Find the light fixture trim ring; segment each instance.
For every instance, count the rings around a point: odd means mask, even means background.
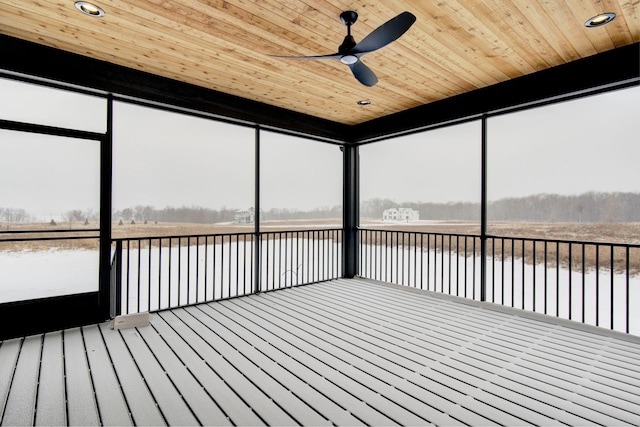
[[[595,16],[587,20],[584,25],[588,28],[593,28],[602,26],[609,23],[616,17],[616,14],[612,12],[605,12],[607,13],[602,13]]]
[[[99,18],[105,16],[104,10],[100,7],[92,3],[84,1],[75,1],[75,6],[79,11],[88,16]]]

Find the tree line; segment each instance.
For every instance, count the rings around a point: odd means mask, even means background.
[[[640,193],[620,192],[589,192],[577,195],[540,194],[517,198],[506,198],[489,202],[487,208],[489,221],[573,222],[640,222]],[[157,209],[152,206],[139,205],[114,211],[112,216],[115,221],[132,222],[173,222],[207,224],[235,221],[236,209],[228,208],[214,209],[196,206],[168,207]],[[360,206],[360,217],[377,220],[382,219],[383,211],[390,208],[405,207],[419,211],[421,220],[478,221],[480,217],[481,203],[465,202],[434,203],[430,202],[407,202],[399,203],[390,199],[374,198],[362,202]],[[342,206],[332,206],[303,211],[293,209],[273,208],[262,212],[263,221],[278,220],[340,218],[342,214]],[[9,223],[19,223],[36,222],[25,209],[0,207],[0,220]],[[61,214],[63,220],[70,222],[97,220],[99,215],[94,211],[74,209]]]
[[[206,224],[234,221],[237,209],[223,207],[219,210],[204,207],[192,206],[173,207],[169,206],[158,210],[152,206],[139,206],[114,211],[113,220],[121,220],[125,223],[136,222],[172,222]],[[305,211],[282,208],[273,208],[262,212],[262,221],[273,220],[310,219],[325,218],[340,218],[342,214],[342,206],[335,206],[331,207],[323,207]]]
[[[640,193],[622,192],[589,192],[577,195],[540,194],[516,198],[507,198],[488,202],[487,213],[489,221],[571,222],[640,222]],[[382,219],[383,211],[390,208],[399,207],[411,208],[420,211],[420,220],[467,220],[480,221],[481,203],[465,202],[433,203],[427,202],[407,202],[399,203],[394,200],[375,198],[361,203],[360,211],[361,217],[373,219]]]

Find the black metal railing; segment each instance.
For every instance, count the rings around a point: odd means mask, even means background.
[[[265,291],[334,279],[342,276],[342,229],[320,229],[277,232],[265,232],[260,234],[262,275],[261,280],[261,290]]]
[[[342,260],[341,247],[342,229],[320,229],[259,233],[257,239],[255,233],[242,233],[113,239],[111,290],[113,304],[112,315],[161,310],[246,295],[256,292],[271,290],[328,280],[340,277]],[[258,261],[259,271],[255,270]]]
[[[486,258],[481,257],[481,235],[472,235],[360,229],[359,275],[363,277],[478,300],[484,299],[490,302],[536,312],[629,333],[640,335],[640,291],[640,244],[631,244],[490,236],[486,237]],[[483,281],[481,265],[484,261],[485,276]]]

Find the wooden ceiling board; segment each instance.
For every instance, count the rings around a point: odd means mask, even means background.
[[[0,3],[0,33],[239,97],[346,125],[356,125],[507,81],[640,41],[640,20],[637,0],[484,0],[356,1],[333,0],[139,0],[132,2],[121,0],[99,0],[95,2],[107,12],[103,18],[88,17],[77,11],[72,0],[7,0]],[[384,48],[363,57],[363,62],[377,74],[379,81],[374,87],[366,87],[357,82],[347,67],[335,60],[311,61],[274,58],[269,55],[317,55],[334,53],[346,34],[346,28],[339,20],[340,12],[352,9],[360,13],[351,33],[358,42],[380,25],[406,10],[416,15],[417,21],[402,37]],[[584,27],[584,21],[600,12],[615,12],[617,18],[606,26],[589,29]],[[370,99],[372,104],[363,108],[355,103],[362,99]]]

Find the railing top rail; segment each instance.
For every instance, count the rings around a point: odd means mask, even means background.
[[[254,236],[256,232],[252,231],[250,232],[230,233],[198,234],[176,235],[148,236],[139,236],[125,237],[111,238],[112,242],[125,241],[167,239],[190,238],[215,237],[228,236]],[[279,234],[324,231],[342,231],[342,228],[316,228],[312,229],[303,229],[262,231],[258,234],[264,235],[273,234]]]
[[[98,239],[101,237],[98,235],[87,235],[83,236],[67,236],[45,237],[20,237],[5,239],[0,237],[0,243],[15,242],[40,241],[72,240],[93,239]]]
[[[494,239],[503,239],[512,240],[510,239],[525,241],[531,241],[552,243],[575,244],[581,245],[602,246],[614,246],[619,247],[640,248],[640,244],[633,243],[617,242],[593,241],[567,240],[569,239],[554,239],[544,238],[528,237],[506,236],[491,235],[487,235],[487,238]]]
[[[49,229],[44,229],[22,230],[0,230],[0,235],[5,234],[29,234],[52,233],[81,233],[94,232],[98,232],[101,230],[98,228],[89,228],[85,229],[59,229],[55,230]]]
[[[300,229],[278,230],[273,230],[261,231],[261,234],[270,234],[289,233],[304,232],[327,231],[343,231],[343,228],[339,227],[335,227],[337,228],[320,228],[304,229]]]
[[[478,234],[449,233],[443,232],[431,232],[423,231],[397,230],[366,228],[356,227],[360,231],[386,232],[404,233],[425,235],[444,236],[453,236],[468,237],[479,238],[482,237]]]
[[[487,234],[486,239],[494,239],[517,240],[522,241],[556,243],[601,246],[609,246],[629,248],[640,248],[640,243],[611,242],[601,241],[588,241],[561,239],[555,239],[532,237],[510,236],[503,236]],[[362,228],[358,227],[358,231],[388,232],[399,233],[403,233],[440,236],[455,236],[481,238],[481,234],[462,234],[454,233],[434,232],[420,231],[398,230],[380,229]]]
[[[188,238],[216,237],[225,236],[251,236],[255,235],[255,232],[243,232],[239,233],[221,233],[209,234],[205,233],[195,234],[171,235],[142,236],[133,236],[112,238],[111,241],[113,242],[124,241],[147,240],[169,239]]]

